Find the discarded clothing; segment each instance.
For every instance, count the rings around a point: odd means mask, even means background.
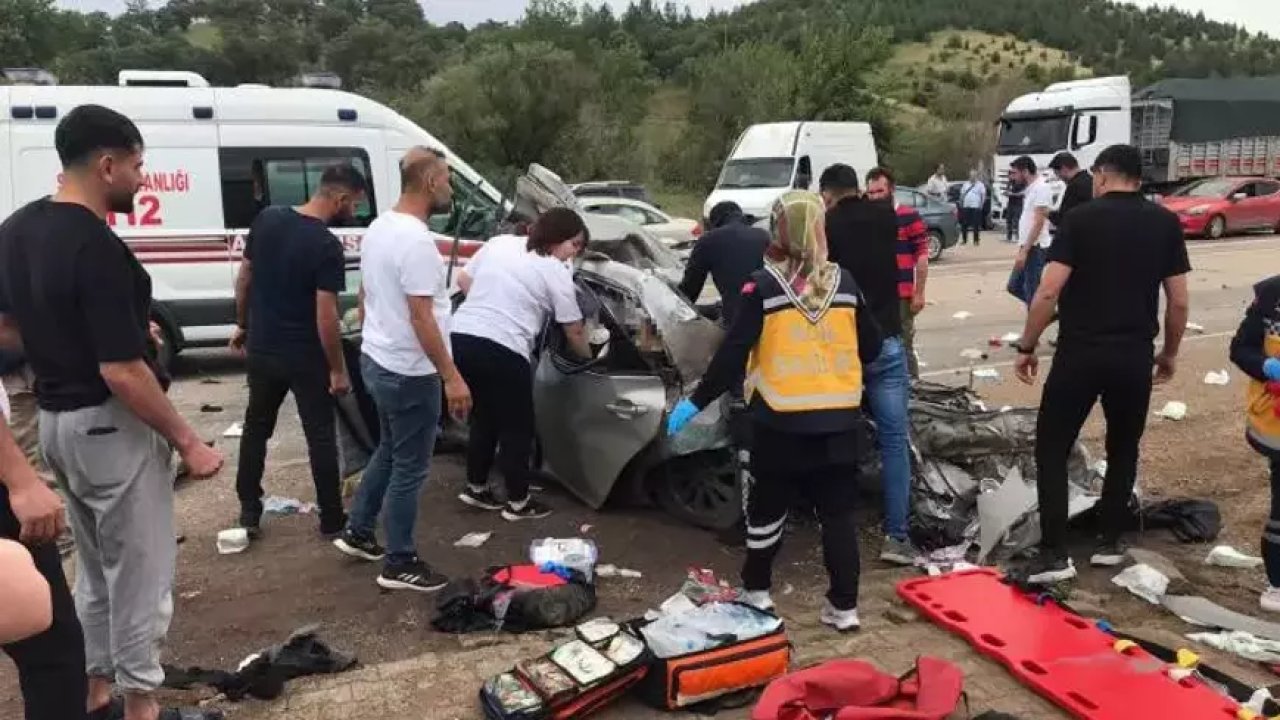
[[[1270,664],[1280,663],[1280,642],[1257,637],[1247,632],[1239,631],[1228,631],[1216,633],[1193,633],[1187,635],[1188,639],[1198,642],[1218,650],[1230,652],[1248,660]]]
[[[1181,498],[1161,501],[1142,506],[1139,511],[1140,526],[1146,529],[1159,528],[1168,528],[1181,543],[1210,542],[1217,538],[1222,526],[1221,514],[1217,505],[1210,500]]]
[[[194,685],[212,686],[232,701],[238,701],[248,696],[264,700],[272,700],[281,696],[286,682],[304,676],[345,672],[358,664],[355,657],[333,650],[317,637],[317,626],[308,626],[297,631],[282,643],[249,656],[234,673],[196,667],[180,668],[164,665],[165,677],[163,686],[172,689],[189,689]]]

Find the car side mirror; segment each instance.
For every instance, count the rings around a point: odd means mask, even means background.
[[[1240,192],[1232,195],[1230,199],[1233,202],[1238,202],[1247,199],[1248,197],[1247,193]]]

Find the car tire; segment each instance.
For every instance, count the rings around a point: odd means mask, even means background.
[[[945,238],[943,234],[940,230],[930,230],[928,234],[929,236],[929,260],[932,262],[940,259],[945,248]]]
[[[1218,215],[1214,215],[1209,221],[1206,226],[1206,236],[1212,240],[1218,240],[1223,238],[1226,234],[1227,228],[1227,224],[1224,216]]]
[[[732,459],[732,450],[721,449],[673,459],[656,470],[653,476],[656,480],[654,491],[659,506],[675,519],[707,530],[722,531],[733,527],[743,518],[743,497],[736,466]]]

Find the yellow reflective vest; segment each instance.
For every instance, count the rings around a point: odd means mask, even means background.
[[[1268,358],[1280,358],[1280,275],[1255,285],[1255,300],[1231,345],[1231,359],[1251,377],[1246,392],[1246,433],[1251,443],[1256,449],[1271,454],[1280,453],[1280,417],[1276,414],[1280,404],[1280,398],[1268,388],[1268,383],[1257,379],[1261,375],[1263,362]]]
[[[1268,390],[1266,384],[1252,378],[1246,391],[1247,411],[1247,431],[1251,439],[1264,448],[1280,454],[1280,417],[1275,413],[1280,404],[1280,399]],[[1280,318],[1268,322],[1263,346],[1264,354],[1271,358],[1280,358]]]

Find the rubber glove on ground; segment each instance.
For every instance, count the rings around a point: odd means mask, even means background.
[[[1276,358],[1268,358],[1263,365],[1263,373],[1267,380],[1275,382],[1280,381],[1280,359]]]
[[[688,398],[682,398],[676,405],[671,412],[668,419],[667,430],[667,435],[674,435],[679,433],[700,411]]]

